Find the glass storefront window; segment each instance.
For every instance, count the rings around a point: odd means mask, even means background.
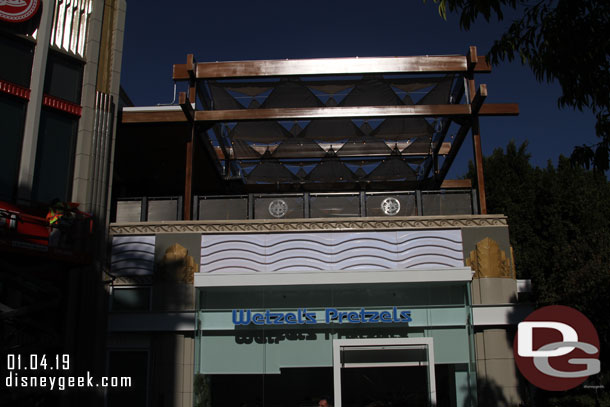
[[[0,95],[0,123],[2,123],[2,148],[0,148],[0,199],[9,201],[13,201],[16,196],[16,192],[23,133],[26,104],[24,101],[8,96]]]
[[[41,114],[40,126],[36,156],[36,164],[33,188],[33,200],[40,202],[50,202],[55,199],[67,202],[70,198],[71,192],[74,150],[79,118],[69,116],[63,113],[43,108]]]
[[[73,59],[68,58],[54,51],[50,51],[47,63],[47,68],[45,76],[44,93],[73,103],[80,104],[83,73],[83,64]]]
[[[472,359],[471,337],[468,330],[470,309],[467,283],[407,283],[401,284],[357,284],[335,285],[214,288],[198,288],[198,306],[194,392],[195,406],[278,406],[315,407],[321,397],[332,398],[336,387],[334,368],[339,363],[346,369],[341,369],[342,406],[390,405],[429,406],[434,386],[437,399],[455,402],[463,399],[462,372]],[[353,349],[338,362],[334,356],[333,346],[341,341],[362,340],[378,343],[397,341],[411,341],[407,348]],[[429,340],[434,357],[431,362],[423,347]],[[430,363],[436,376],[433,387],[429,382]],[[466,375],[475,374],[467,368]]]
[[[434,371],[431,367],[434,363],[432,341],[428,339],[402,339],[340,340],[335,342],[333,354],[335,358],[334,370],[335,402],[345,407],[374,406],[417,406],[436,405],[436,383]]]
[[[13,36],[4,35],[0,33],[0,55],[2,55],[3,62],[0,66],[0,79],[4,80],[29,89],[31,77],[31,73],[34,51],[34,44],[28,41],[17,38]]]
[[[116,312],[133,312],[146,311],[150,310],[151,296],[151,287],[146,286],[144,287],[115,287],[112,289],[111,306],[111,311]]]

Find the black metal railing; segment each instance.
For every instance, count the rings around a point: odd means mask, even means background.
[[[231,220],[276,219],[331,218],[354,217],[421,216],[479,214],[475,189],[448,189],[431,191],[362,192],[342,193],[318,193],[264,194],[197,196],[193,197],[191,218],[195,220]],[[181,195],[171,197],[148,197],[116,199],[114,222],[174,221],[183,219],[182,213],[183,203]]]

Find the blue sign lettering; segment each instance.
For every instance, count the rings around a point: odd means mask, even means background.
[[[254,312],[249,309],[236,309],[232,311],[232,320],[234,325],[248,325],[252,323],[256,325],[315,324],[321,323],[328,324],[336,323],[341,324],[391,323],[407,323],[412,321],[411,315],[411,311],[407,310],[398,311],[397,307],[393,307],[391,311],[379,311],[369,310],[362,308],[358,311],[341,311],[335,308],[327,308],[323,310],[324,317],[324,321],[318,321],[316,312],[309,311],[305,308],[296,310],[296,312],[271,312],[269,309],[262,312]]]

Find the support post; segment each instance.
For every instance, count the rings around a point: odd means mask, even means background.
[[[249,220],[254,219],[254,212],[255,214],[254,205],[254,194],[250,193],[249,195],[248,193],[248,218]]]
[[[468,68],[468,72],[466,76],[468,87],[469,100],[471,104],[472,114],[472,124],[473,152],[475,164],[477,188],[478,194],[478,205],[481,214],[487,214],[486,200],[483,169],[483,161],[478,112],[487,94],[487,87],[482,85],[478,92],[474,93],[476,88],[474,77],[474,69],[478,60],[476,47],[470,46],[467,58]]]
[[[179,104],[186,118],[191,124],[191,132],[190,137],[187,141],[186,145],[185,178],[185,187],[183,205],[183,220],[191,220],[192,189],[193,179],[193,167],[194,145],[196,137],[196,124],[194,121],[194,110],[190,98],[193,92],[189,92],[189,96],[184,92],[180,92],[179,97]]]
[[[190,140],[187,141],[186,148],[185,190],[184,195],[184,205],[183,220],[191,220],[192,203],[193,163],[195,137],[195,131],[194,112],[196,108],[197,89],[196,82],[196,62],[193,54],[188,54],[186,66],[189,77],[189,89],[187,99],[180,93],[180,104],[185,115],[192,125],[191,130]]]
[[[192,200],[192,220],[198,220],[199,218],[199,204],[198,206],[199,200],[199,196],[197,195],[193,195]]]
[[[183,198],[180,196],[178,196],[177,199],[177,220],[182,220],[183,218]]]
[[[360,217],[366,217],[366,195],[365,191],[360,191],[359,195],[360,213]]]
[[[140,222],[146,222],[148,218],[148,197],[144,196],[141,200],[140,218]]]
[[[185,177],[185,187],[184,198],[183,202],[184,206],[183,219],[186,220],[191,220],[192,187],[193,179],[193,158],[194,150],[195,128],[195,123],[192,122],[190,139],[186,142],[186,154]]]
[[[196,81],[196,62],[193,54],[188,54],[187,57],[186,69],[189,76],[189,100],[196,105],[197,90]]]
[[[481,214],[487,214],[486,199],[484,178],[482,148],[479,127],[479,120],[476,116],[473,120],[472,132],[473,140],[473,146],[477,181],[478,201]]]
[[[310,218],[310,194],[309,192],[305,192],[303,195],[304,203],[304,218]]]
[[[472,214],[476,215],[479,214],[478,203],[478,199],[477,191],[476,189],[472,189],[471,192],[471,198]]]

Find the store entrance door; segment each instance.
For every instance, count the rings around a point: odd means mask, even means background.
[[[436,405],[436,388],[435,383],[433,338],[394,338],[392,339],[341,339],[333,341],[333,361],[334,403],[336,407],[413,407],[418,406],[427,407]]]

